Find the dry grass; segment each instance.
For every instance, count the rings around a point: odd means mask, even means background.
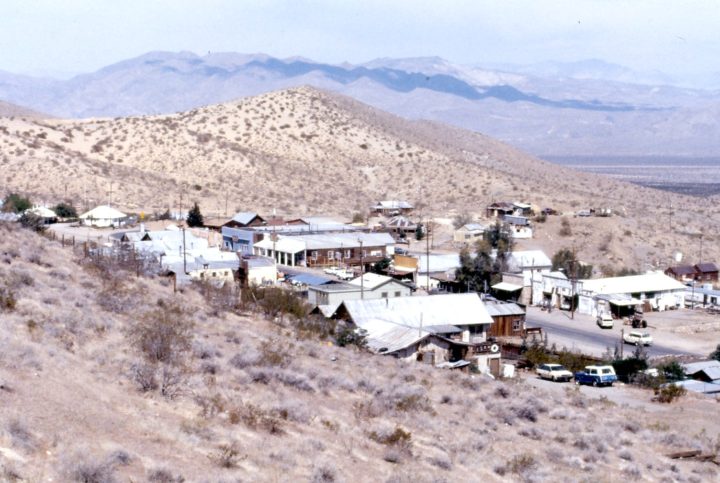
[[[92,481],[284,481],[413,481],[498,479],[555,480],[648,478],[654,480],[715,479],[718,472],[711,463],[672,462],[661,455],[677,448],[713,448],[717,423],[701,421],[698,416],[716,411],[716,403],[684,398],[682,413],[674,406],[660,405],[651,414],[633,407],[608,407],[607,403],[572,391],[558,395],[547,394],[520,381],[500,382],[370,355],[356,349],[335,347],[312,337],[297,338],[290,319],[278,324],[257,314],[226,313],[219,317],[194,288],[175,294],[159,280],[130,277],[121,290],[138,290],[144,295],[120,313],[103,307],[94,294],[101,286],[96,269],[78,267],[70,251],[29,232],[0,225],[0,253],[13,253],[0,266],[0,281],[10,281],[14,273],[23,272],[32,283],[16,284],[17,308],[0,317],[0,478]],[[171,299],[195,310],[182,312],[194,324],[189,345],[181,345],[183,357],[159,360],[128,334],[148,321],[147,313],[168,306]],[[133,369],[139,363],[151,365],[157,385],[140,390]],[[176,370],[171,393],[163,389],[164,369]]]

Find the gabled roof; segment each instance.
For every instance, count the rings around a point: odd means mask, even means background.
[[[483,231],[485,230],[485,226],[481,224],[477,223],[467,223],[458,229],[458,230],[469,231]]]
[[[417,227],[417,224],[413,222],[408,218],[399,214],[388,219],[386,222],[382,223],[384,226],[392,228],[399,228],[412,229]]]
[[[694,268],[696,268],[699,272],[703,273],[707,273],[718,272],[719,270],[716,264],[708,262],[704,262],[706,263],[700,263],[696,264]]]
[[[717,369],[720,370],[720,361],[712,360],[702,361],[692,363],[688,363],[682,364],[684,370],[686,374],[691,375],[695,374],[701,371],[713,370]]]
[[[490,204],[487,208],[490,209],[499,209],[512,211],[514,208],[514,204],[509,202],[499,201],[501,202],[494,202]]]
[[[126,218],[127,215],[112,207],[104,205],[101,205],[79,216],[80,219],[86,219],[90,218],[99,220],[112,219],[119,219]]]
[[[369,290],[373,290],[395,280],[391,277],[382,275],[370,272],[365,273],[361,276],[347,282],[351,285],[358,287],[362,285],[364,289]]]
[[[353,322],[361,328],[370,321],[380,320],[395,325],[418,328],[422,326],[452,325],[457,326],[491,324],[492,320],[486,309],[484,304],[476,294],[450,294],[426,296],[399,297],[390,299],[352,300],[342,302]]]
[[[376,209],[412,209],[414,205],[412,205],[406,201],[402,200],[384,200],[379,202],[373,207]]]
[[[487,310],[491,317],[495,317],[509,315],[525,315],[526,311],[518,305],[514,303],[490,303],[486,302],[485,306]]]
[[[45,207],[39,206],[26,210],[26,213],[30,213],[42,218],[57,218],[57,214],[53,211]]]
[[[528,250],[526,251],[515,251],[510,253],[508,260],[508,266],[511,271],[521,271],[526,268],[535,268],[535,269],[551,267],[552,266],[552,262],[548,256],[541,250]]]
[[[692,275],[696,273],[695,267],[688,265],[680,265],[678,266],[674,266],[667,269],[669,271],[677,275]]]
[[[583,290],[597,294],[625,294],[682,290],[686,289],[685,285],[678,281],[660,272],[651,272],[646,274],[629,276],[583,280]]]
[[[247,225],[253,221],[254,219],[259,217],[258,213],[250,212],[237,212],[232,218],[231,220],[243,225]]]

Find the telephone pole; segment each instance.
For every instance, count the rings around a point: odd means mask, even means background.
[[[429,233],[429,217],[426,221],[425,231],[426,243],[426,290],[429,295],[430,289],[430,280],[429,276],[430,270],[429,271],[430,265],[430,257],[429,259],[430,254]]]
[[[360,252],[360,260],[361,270],[360,274],[361,282],[361,300],[365,299],[364,298],[364,259],[363,244],[363,240],[359,238]]]

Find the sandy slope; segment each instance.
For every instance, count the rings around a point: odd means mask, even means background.
[[[676,249],[696,258],[697,235],[704,229],[705,259],[717,259],[717,216],[704,200],[646,189],[542,162],[486,136],[435,123],[407,121],[342,96],[307,87],[301,87],[166,116],[71,121],[0,118],[0,185],[52,203],[66,197],[82,208],[111,200],[129,211],[161,211],[197,200],[205,214],[221,214],[239,209],[292,214],[337,214],[346,216],[364,210],[377,199],[407,199],[419,206],[422,215],[451,216],[464,212],[482,216],[484,207],[493,200],[525,201],[569,212],[592,207],[611,207],[619,215],[610,219],[570,219],[574,228],[572,237],[558,237],[559,220],[538,226],[538,242],[552,253],[560,247],[575,245],[583,259],[620,268],[624,266],[639,269],[667,265]]]

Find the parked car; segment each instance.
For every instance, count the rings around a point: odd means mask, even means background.
[[[539,377],[543,379],[548,379],[556,382],[559,381],[568,382],[573,378],[573,374],[569,371],[563,366],[559,364],[541,364],[536,368],[536,372]]]
[[[631,331],[624,334],[623,337],[624,342],[629,344],[638,345],[650,346],[653,342],[653,338],[650,334],[646,332],[636,331]]]
[[[607,313],[602,313],[597,316],[596,321],[597,325],[601,328],[607,328],[612,329],[614,325],[614,321],[611,314]]]
[[[355,274],[352,271],[341,269],[334,271],[335,276],[336,276],[341,280],[350,280],[354,278],[355,278]]]
[[[588,217],[592,216],[592,214],[591,210],[581,210],[576,213],[576,216],[583,217]]]
[[[596,386],[602,386],[604,385],[611,386],[618,380],[613,367],[608,365],[598,366],[592,365],[590,366],[586,366],[584,371],[576,372],[574,376],[576,384],[586,384]]]

